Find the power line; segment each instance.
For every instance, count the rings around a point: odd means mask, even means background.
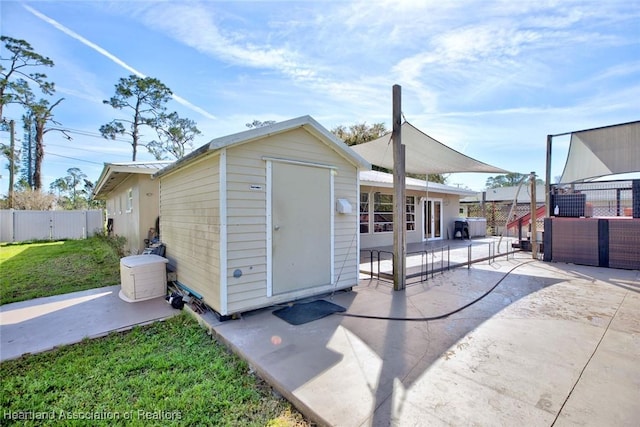
[[[84,130],[76,129],[60,126],[55,127],[50,129],[62,132],[66,132],[79,135],[102,139],[115,140],[113,141],[126,142],[132,144],[130,140],[117,137],[112,139],[113,138],[105,138],[102,134]],[[17,122],[22,119],[13,119]]]
[[[99,165],[104,165],[104,163],[97,162],[81,159],[76,158],[62,155],[57,154],[48,152],[45,152],[45,154],[55,156],[69,159],[81,162],[89,163]]]
[[[97,155],[105,155],[122,157],[126,157],[127,158],[131,156],[127,154],[119,155],[117,154],[100,151],[92,150],[89,149],[70,146],[64,146],[55,144],[47,143],[46,146],[49,147],[53,147],[83,151],[93,153]]]
[[[112,140],[123,142],[131,143],[131,141],[127,139],[119,138],[117,137],[112,139],[110,138],[106,138],[100,134],[98,133],[94,133],[89,131],[79,130],[68,128],[61,128],[59,130],[74,134],[91,137],[94,138]]]

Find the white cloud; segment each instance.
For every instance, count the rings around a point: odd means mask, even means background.
[[[246,67],[270,69],[278,71],[294,79],[301,80],[313,79],[315,75],[315,69],[304,65],[304,59],[295,52],[282,47],[275,47],[268,44],[260,44],[253,41],[239,31],[225,34],[216,24],[216,19],[211,7],[206,7],[198,3],[191,2],[183,4],[158,3],[156,7],[149,7],[141,14],[141,18],[148,27],[167,32],[176,40],[201,52],[218,58],[233,65]]]
[[[142,73],[105,49],[85,38],[51,18],[41,13],[35,9],[25,4],[22,6],[35,16],[59,30],[67,35],[99,53],[131,73],[141,77],[147,77]],[[213,115],[176,94],[173,94],[172,97],[175,101],[188,108],[210,119],[216,119]]]

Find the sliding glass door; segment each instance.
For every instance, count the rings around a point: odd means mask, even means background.
[[[423,217],[424,221],[424,236],[425,240],[442,239],[442,224],[443,222],[442,199],[428,199],[424,201]]]

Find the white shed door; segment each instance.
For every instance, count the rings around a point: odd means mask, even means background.
[[[332,218],[331,187],[331,169],[273,161],[272,166],[271,193],[272,229],[272,284],[273,294],[280,294],[312,287],[331,284],[331,222]]]

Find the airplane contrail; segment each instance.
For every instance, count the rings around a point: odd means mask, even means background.
[[[94,50],[122,67],[131,73],[143,78],[147,77],[146,75],[132,67],[105,49],[85,38],[51,18],[45,15],[31,7],[25,4],[23,7],[35,16],[69,36]],[[200,107],[193,104],[187,100],[175,94],[172,94],[172,98],[177,102],[209,119],[215,120],[216,117]]]

